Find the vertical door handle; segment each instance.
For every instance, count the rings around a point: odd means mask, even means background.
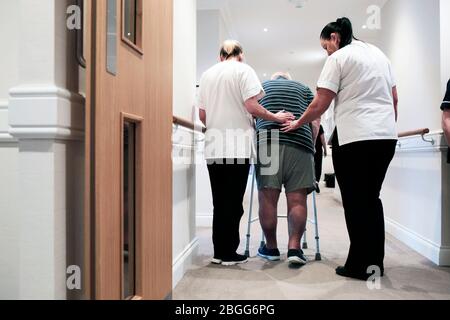
[[[84,0],[76,0],[76,5],[80,8],[81,16],[81,28],[76,30],[76,52],[77,60],[80,66],[84,68],[86,68],[86,61],[84,57],[84,4]]]

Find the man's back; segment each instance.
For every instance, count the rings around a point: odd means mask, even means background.
[[[309,88],[297,82],[282,78],[275,80],[271,80],[262,84],[266,95],[260,102],[263,107],[274,113],[284,110],[293,113],[297,119],[301,117],[314,98],[313,94]],[[296,131],[291,133],[284,133],[280,131],[279,135],[280,139],[280,144],[286,144],[297,147],[303,148],[314,154],[314,149],[311,126],[305,125]],[[261,134],[266,130],[280,129],[280,125],[274,122],[259,119],[257,120],[258,140],[258,144],[262,144],[267,143],[267,137],[270,137],[270,131],[267,135]]]

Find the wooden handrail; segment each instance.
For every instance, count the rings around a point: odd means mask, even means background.
[[[407,137],[414,136],[418,135],[423,136],[429,133],[430,133],[430,129],[426,128],[422,128],[424,129],[421,129],[410,131],[403,132],[399,134],[399,138],[403,138]]]
[[[178,125],[183,127],[197,132],[204,133],[206,132],[206,128],[205,127],[201,125],[197,125],[192,122],[182,118],[175,116],[173,116],[173,123],[174,125]]]

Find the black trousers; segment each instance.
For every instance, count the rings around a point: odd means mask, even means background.
[[[315,164],[315,171],[316,181],[319,182],[320,182],[322,174],[323,153],[323,152],[322,148],[321,150],[316,150],[316,152],[314,156]]]
[[[378,266],[383,273],[384,271],[385,241],[385,225],[383,207],[380,197],[381,189],[389,166],[394,156],[396,147],[396,140],[363,141],[339,146],[337,132],[335,132],[333,143],[333,161],[337,180],[340,186],[347,227],[350,239],[350,248],[345,267],[348,271],[362,275],[367,275],[367,269],[371,266]]]
[[[212,191],[214,209],[213,222],[213,231],[214,257],[223,260],[233,258],[240,243],[240,236],[239,232],[240,222],[244,212],[243,205],[243,200],[245,193],[249,174],[250,166],[249,159],[242,163],[242,158],[238,161],[234,159],[223,160],[223,164],[209,163],[208,166]]]

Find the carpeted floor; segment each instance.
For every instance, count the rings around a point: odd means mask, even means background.
[[[306,251],[311,263],[299,269],[290,268],[285,260],[287,245],[287,219],[279,219],[279,246],[283,255],[282,262],[270,263],[255,256],[259,245],[261,232],[258,222],[252,224],[251,259],[247,264],[234,267],[213,266],[209,263],[212,253],[211,228],[198,228],[199,246],[193,267],[180,282],[173,292],[173,298],[183,300],[278,300],[351,299],[450,299],[450,268],[440,268],[387,234],[385,266],[387,275],[381,280],[381,288],[370,289],[365,282],[346,279],[335,275],[334,269],[345,262],[348,246],[348,237],[346,231],[343,211],[331,189],[324,189],[318,198],[319,222],[323,262],[314,261],[314,251],[313,226],[309,224],[308,239],[310,249]],[[245,252],[245,240],[247,221],[246,215],[241,224],[241,242],[240,253]],[[279,214],[285,214],[286,202],[282,196],[279,206]],[[248,209],[248,195],[247,194],[245,208]]]

